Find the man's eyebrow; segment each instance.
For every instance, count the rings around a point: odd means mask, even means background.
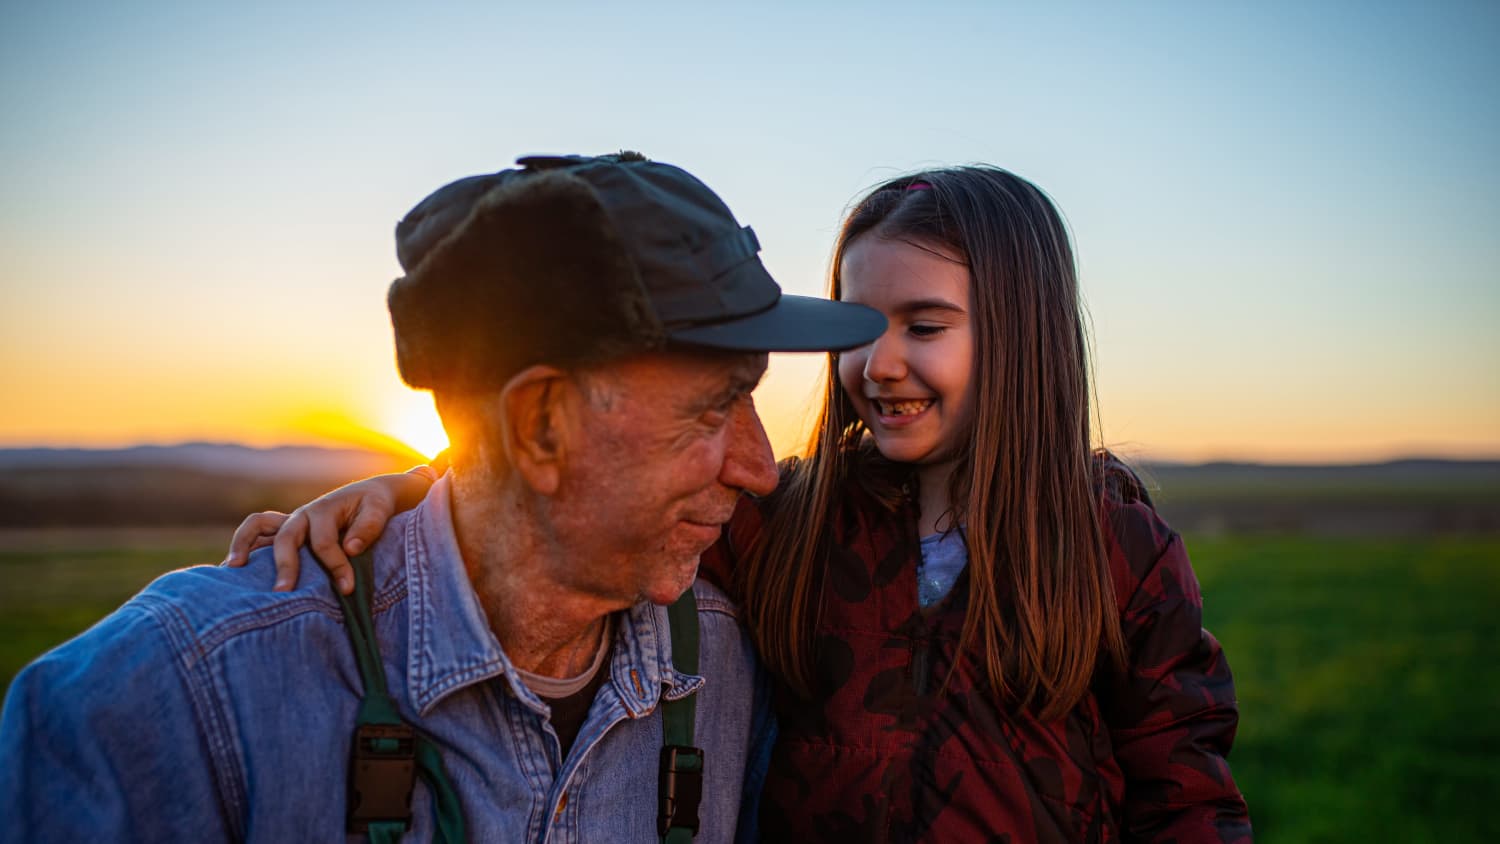
[[[739,368],[730,373],[727,383],[723,387],[704,397],[698,405],[701,409],[713,408],[724,404],[740,396],[753,392],[765,375],[765,369],[760,370],[753,377]]]
[[[757,370],[753,376],[738,371],[732,375],[729,390],[737,392],[751,392],[764,380],[767,370],[764,366]]]
[[[716,407],[726,404],[739,397],[750,393],[756,385],[752,380],[741,377],[735,377],[720,389],[714,392],[705,404],[709,407]]]

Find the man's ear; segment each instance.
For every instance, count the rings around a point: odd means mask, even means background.
[[[501,438],[507,462],[534,491],[542,495],[554,495],[560,484],[563,461],[566,457],[567,431],[577,407],[577,385],[561,370],[545,365],[534,365],[523,370],[508,380],[501,392]]]

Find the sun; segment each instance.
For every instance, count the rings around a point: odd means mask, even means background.
[[[424,391],[403,391],[392,398],[383,415],[386,422],[384,430],[417,452],[429,458],[433,457],[449,446],[448,436],[435,409],[431,394]]]

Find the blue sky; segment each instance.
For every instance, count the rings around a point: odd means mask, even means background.
[[[300,441],[348,422],[394,433],[392,417],[422,403],[395,379],[383,289],[397,273],[390,236],[396,218],[436,185],[466,174],[498,170],[523,153],[638,149],[702,176],[759,235],[771,270],[791,292],[820,293],[839,212],[865,188],[902,170],[980,160],[1013,169],[1047,189],[1070,219],[1092,317],[1105,440],[1137,452],[1194,458],[1359,459],[1409,453],[1500,455],[1500,237],[1500,175],[1490,148],[1500,134],[1500,6],[1490,3],[1050,4],[1043,10],[1008,4],[633,5],[258,5],[70,3],[6,8],[0,38],[0,246],[0,394],[12,408],[0,420],[0,444],[166,441],[189,438]],[[774,434],[788,441],[817,361],[782,358],[759,398]]]

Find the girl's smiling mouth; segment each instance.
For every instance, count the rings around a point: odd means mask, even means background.
[[[874,401],[882,415],[899,416],[917,414],[931,406],[935,400],[930,399],[914,400],[903,400],[887,401],[878,399]]]
[[[935,404],[935,399],[884,399],[872,398],[871,401],[883,421],[906,421],[923,413]]]

